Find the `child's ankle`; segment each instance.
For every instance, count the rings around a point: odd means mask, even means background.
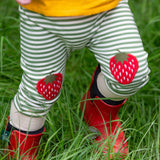
[[[9,123],[14,127],[20,130],[25,131],[33,132],[38,130],[42,128],[43,128],[45,121],[45,117],[37,117],[27,116],[17,111],[16,106],[15,108],[13,101],[11,104],[10,116]]]

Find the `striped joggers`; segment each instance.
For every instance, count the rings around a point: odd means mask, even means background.
[[[98,14],[89,16],[71,17],[47,17],[27,10],[21,7],[19,8],[21,21],[20,26],[21,50],[21,66],[23,70],[22,80],[17,93],[14,98],[14,103],[18,111],[19,111],[26,115],[39,116],[46,115],[53,103],[59,98],[60,94],[52,100],[47,100],[37,92],[36,87],[37,82],[54,70],[55,73],[62,73],[64,76],[66,61],[70,54],[74,50],[86,47],[94,53],[96,59],[100,65],[101,69],[106,81],[106,84],[113,93],[124,96],[129,96],[134,94],[148,82],[148,78],[149,70],[147,60],[147,54],[144,50],[138,31],[128,4],[127,0],[122,0],[115,9]],[[118,51],[130,53],[137,58],[139,65],[138,70],[132,82],[126,85],[121,84],[112,76],[109,66],[109,61]]]

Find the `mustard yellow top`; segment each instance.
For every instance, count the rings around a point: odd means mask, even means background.
[[[80,16],[96,14],[101,12],[109,10],[115,8],[121,0],[31,0],[33,1],[29,4],[27,5],[23,5],[21,6],[29,10],[42,14],[46,16]]]

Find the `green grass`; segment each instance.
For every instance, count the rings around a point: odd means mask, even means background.
[[[160,10],[160,4],[159,0],[130,0],[130,5],[132,10],[144,44],[145,49],[149,54],[148,60],[151,71],[150,76],[150,80],[148,84],[136,94],[128,99],[126,104],[122,108],[119,113],[128,142],[130,154],[125,159],[132,160],[160,160],[160,77],[159,79],[160,71]],[[47,116],[46,127],[46,131],[41,141],[40,150],[38,155],[39,159],[46,160],[98,160],[99,157],[103,157],[101,153],[96,153],[95,151],[97,144],[90,145],[90,135],[82,118],[79,105],[81,98],[87,89],[90,83],[92,74],[97,64],[92,53],[85,48],[79,51],[76,51],[72,53],[70,58],[67,63],[65,79],[61,97],[53,107]],[[20,60],[19,37],[19,21],[17,8],[17,4],[13,1],[6,0],[0,2],[0,80],[0,133],[5,127],[6,120],[9,114],[10,106],[10,102],[17,91],[21,77],[22,71],[19,64]],[[3,154],[3,151],[6,146],[5,142],[0,141],[0,159],[6,159]]]

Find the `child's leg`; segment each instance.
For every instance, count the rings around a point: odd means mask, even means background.
[[[122,0],[116,8],[112,10],[107,12],[100,27],[97,31],[90,43],[89,48],[94,54],[100,66],[94,73],[92,78],[92,82],[88,91],[82,99],[81,105],[81,109],[84,110],[84,118],[88,125],[97,128],[100,132],[102,134],[95,139],[100,143],[103,139],[105,140],[116,134],[120,131],[118,136],[115,136],[117,140],[112,139],[112,142],[114,142],[112,151],[115,153],[119,152],[125,155],[128,151],[127,145],[123,131],[121,131],[121,125],[118,119],[118,111],[124,103],[126,98],[134,94],[148,82],[148,78],[149,70],[147,60],[147,54],[144,50],[140,37],[131,12],[128,5],[127,0]],[[138,70],[130,83],[126,84],[120,83],[114,76],[111,71],[110,62],[111,58],[116,55],[119,51],[129,53],[138,61]],[[122,67],[120,64],[115,71],[119,77],[123,71],[119,71]],[[132,73],[129,73],[129,66],[128,70],[124,70],[124,75],[131,75],[132,78]],[[106,153],[108,149],[108,142],[105,147],[103,152]],[[126,77],[121,76],[124,81]],[[111,153],[110,158],[114,157]],[[101,100],[99,98],[105,98]],[[123,64],[123,61],[120,63]]]
[[[121,98],[128,97],[134,94],[148,82],[148,75],[150,71],[148,67],[147,59],[148,55],[144,50],[142,42],[131,12],[128,5],[127,0],[122,0],[118,6],[114,9],[106,13],[104,20],[96,34],[91,42],[91,46],[89,46],[90,50],[94,52],[97,60],[100,65],[103,76],[100,74],[98,77],[98,87],[104,95],[106,97],[111,98]],[[125,85],[120,83],[116,80],[111,72],[110,65],[110,61],[112,57],[116,55],[119,51],[129,53],[136,57],[138,61],[138,66],[139,64],[138,70],[131,83]],[[103,86],[102,86],[105,82],[106,86]],[[102,81],[104,83],[101,83],[101,79]],[[106,88],[106,90],[103,88],[104,87]]]
[[[21,82],[19,86],[19,89],[17,93],[14,98],[14,104],[17,110],[25,115],[34,117],[38,117],[46,115],[49,111],[50,108],[59,97],[60,95],[60,91],[56,97],[50,100],[46,100],[37,90],[37,85],[38,81],[39,81],[52,73],[53,74],[60,73],[64,75],[66,62],[68,54],[68,51],[63,41],[56,34],[49,32],[47,28],[40,27],[35,21],[34,23],[34,17],[37,21],[40,19],[38,14],[34,13],[21,9],[20,8],[21,22],[20,26],[21,46],[21,68],[23,69],[23,73]]]
[[[53,33],[49,32],[32,21],[31,22],[30,17],[33,17],[39,20],[33,13],[20,10],[21,22],[20,26],[21,46],[21,67],[23,70],[22,80],[20,84],[19,89],[17,93],[14,98],[14,102],[12,102],[11,106],[9,122],[7,126],[7,131],[11,132],[11,136],[9,145],[10,153],[11,158],[13,158],[16,152],[21,154],[18,156],[27,156],[32,159],[36,159],[37,149],[36,149],[43,131],[44,131],[45,116],[49,111],[54,102],[58,99],[60,95],[60,90],[57,94],[57,89],[56,92],[57,96],[49,101],[39,93],[37,89],[37,83],[42,79],[51,74],[50,73],[54,74],[61,73],[63,76],[64,74],[68,51],[66,47],[60,38]],[[20,152],[17,152],[19,148]]]

